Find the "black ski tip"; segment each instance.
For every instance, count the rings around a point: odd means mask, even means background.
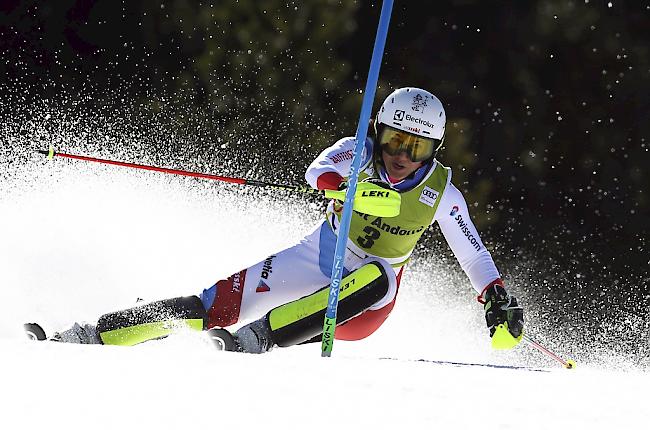
[[[44,155],[48,156],[49,154],[49,150],[36,150],[36,152],[37,152]]]
[[[218,350],[227,351],[238,351],[238,347],[237,343],[232,334],[228,330],[218,328],[214,328],[207,331],[208,336]]]
[[[47,338],[46,334],[40,325],[36,323],[24,323],[23,327],[26,334],[30,340],[41,341],[46,340]]]

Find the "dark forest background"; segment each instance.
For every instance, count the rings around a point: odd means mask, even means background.
[[[591,292],[573,299],[627,305],[649,300],[650,142],[650,2],[597,0],[500,1],[456,0],[434,2],[397,0],[394,9],[374,108],[397,86],[419,86],[436,94],[446,107],[448,122],[445,148],[438,158],[454,170],[454,182],[465,194],[477,226],[498,257],[514,273],[520,262],[533,257],[550,295],[585,289]],[[147,143],[120,153],[130,161],[155,162],[152,147],[168,167],[196,168],[215,173],[234,173],[257,179],[301,183],[304,169],[320,150],[344,135],[354,135],[381,3],[373,1],[288,0],[189,1],[145,2],[108,0],[0,1],[0,30],[2,118],[28,118],[33,106],[46,100],[53,114],[77,112],[80,121],[95,115],[120,119],[112,126]],[[95,123],[84,138],[91,141],[95,130],[107,139],[95,153],[115,156],[113,149],[128,145]],[[59,149],[72,145],[61,140]]]

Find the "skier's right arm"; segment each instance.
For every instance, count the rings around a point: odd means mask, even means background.
[[[349,174],[353,159],[355,147],[355,141],[354,137],[344,137],[320,153],[307,169],[305,176],[306,181],[314,188],[322,190],[334,190],[338,189],[341,183]],[[362,153],[362,161],[361,165],[365,165],[368,158],[368,154],[372,154],[372,143],[368,140]]]

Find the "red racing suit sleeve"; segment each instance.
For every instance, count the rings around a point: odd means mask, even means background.
[[[317,179],[316,188],[319,190],[337,190],[344,179],[342,176],[335,172],[325,172],[318,176]]]

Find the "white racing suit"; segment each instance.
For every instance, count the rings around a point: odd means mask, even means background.
[[[438,223],[445,238],[476,291],[480,293],[489,286],[502,281],[491,256],[482,243],[469,215],[467,205],[460,191],[450,181],[452,172],[434,160],[404,180],[391,185],[402,193],[402,210],[398,219],[388,218],[384,220],[354,212],[358,222],[352,225],[346,254],[344,275],[371,260],[378,261],[385,267],[389,280],[388,293],[371,307],[337,328],[335,338],[346,340],[362,339],[374,332],[384,321],[394,306],[403,268],[423,230],[434,222]],[[264,260],[239,272],[203,291],[200,297],[208,316],[207,327],[224,327],[259,318],[272,309],[316,292],[329,284],[341,208],[341,203],[332,201],[328,207],[326,220],[297,244],[268,257]],[[349,175],[355,143],[354,138],[343,138],[320,154],[310,165],[304,177],[313,188],[324,188],[328,178]],[[373,141],[368,138],[363,153],[360,178],[373,177],[388,181],[384,168],[373,161]]]

